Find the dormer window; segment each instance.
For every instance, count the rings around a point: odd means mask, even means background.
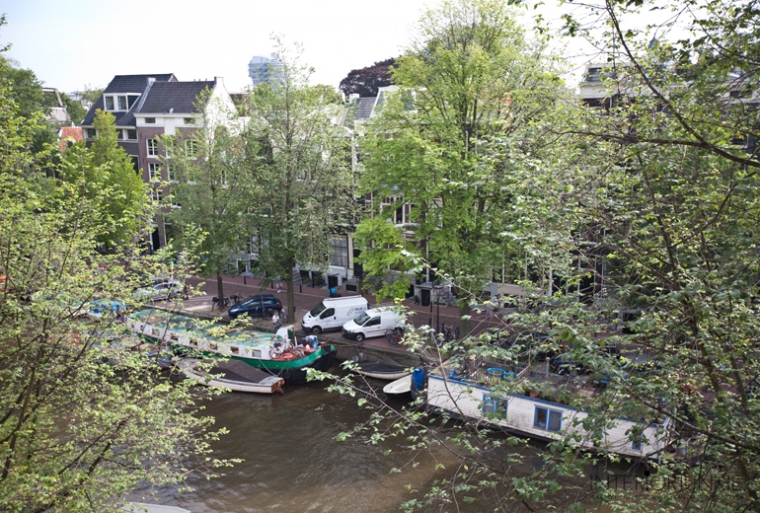
[[[156,118],[154,117],[146,117],[145,119],[145,123],[148,124],[155,124],[156,122]]]
[[[125,95],[108,95],[104,96],[105,105],[106,111],[116,112],[129,110],[137,101],[140,95],[130,94]]]

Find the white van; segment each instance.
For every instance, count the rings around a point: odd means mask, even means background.
[[[350,296],[348,297],[326,298],[313,308],[310,312],[306,313],[302,320],[302,327],[305,332],[317,334],[324,331],[334,329],[340,329],[348,321],[353,319],[368,309],[368,302],[363,296]]]
[[[344,337],[361,342],[366,338],[385,336],[386,331],[390,329],[403,328],[405,324],[405,320],[404,316],[397,308],[391,307],[380,307],[367,310],[356,318],[344,324],[342,331]]]

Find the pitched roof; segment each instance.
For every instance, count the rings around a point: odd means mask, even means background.
[[[376,97],[362,97],[357,100],[358,106],[355,117],[358,119],[368,119],[372,112],[375,103]]]
[[[157,82],[176,82],[177,78],[171,73],[166,74],[117,75],[113,78],[104,91],[104,94],[123,93],[143,93],[152,78]],[[133,113],[135,106],[130,111],[114,112],[117,126],[134,126],[135,122]],[[92,125],[95,117],[95,112],[99,109],[104,110],[104,100],[102,94],[95,103],[90,108],[81,125]]]
[[[195,113],[199,112],[195,104],[200,93],[207,88],[212,90],[216,82],[212,81],[196,81],[194,82],[157,82],[153,83],[139,104],[137,110],[140,114],[159,113]]]

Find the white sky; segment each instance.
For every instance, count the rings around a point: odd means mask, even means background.
[[[114,75],[173,73],[182,81],[223,77],[229,92],[239,91],[250,84],[247,67],[252,55],[268,56],[272,52],[271,33],[282,34],[288,42],[301,42],[305,48],[304,61],[316,69],[312,82],[336,86],[348,72],[400,54],[425,4],[425,0],[384,0],[380,2],[360,0],[0,0],[0,13],[6,13],[8,24],[0,30],[0,44],[12,43],[12,48],[6,55],[18,61],[21,67],[33,70],[46,85],[69,93],[85,86],[105,87]]]
[[[0,13],[6,13],[8,24],[0,30],[0,45],[13,44],[7,56],[18,61],[21,67],[33,70],[45,85],[67,92],[81,90],[84,86],[105,87],[114,75],[174,73],[182,82],[223,76],[228,92],[241,91],[250,84],[247,68],[252,55],[269,56],[273,49],[270,35],[274,33],[284,36],[286,41],[302,43],[305,51],[303,60],[316,70],[311,82],[337,86],[349,71],[401,54],[424,8],[437,5],[435,0],[193,0],[0,0]],[[557,20],[562,12],[571,12],[578,8],[571,6],[557,7],[558,0],[545,0],[546,4],[537,10],[527,9],[524,24],[530,26],[533,13],[543,13],[545,18]],[[580,42],[576,40],[561,49],[576,67],[574,77],[567,77],[570,86],[574,86],[589,55],[567,55]]]

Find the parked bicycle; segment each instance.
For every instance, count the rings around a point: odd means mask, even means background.
[[[460,328],[458,327],[454,328],[450,326],[443,325],[440,335],[444,343],[455,341],[460,339]]]
[[[229,307],[229,298],[226,296],[222,296],[221,298],[215,295],[212,299],[212,311],[215,306],[220,310],[221,310],[225,309]]]
[[[388,342],[390,346],[397,346],[403,338],[404,333],[402,328],[396,327],[398,328],[391,328],[387,329],[385,333],[385,337]]]

